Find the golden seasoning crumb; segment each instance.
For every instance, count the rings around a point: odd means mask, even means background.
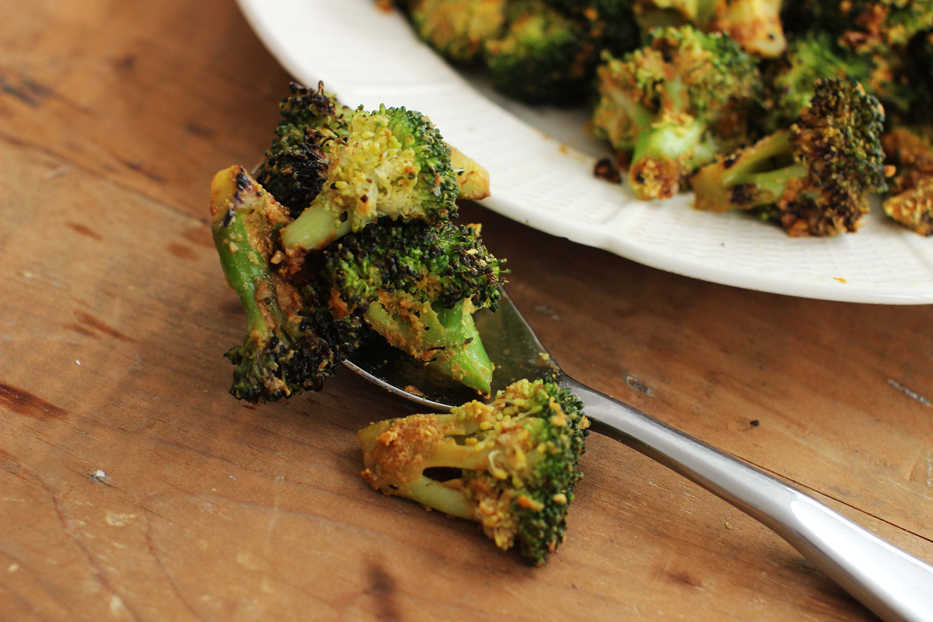
[[[424,397],[424,393],[419,389],[416,386],[408,384],[404,388],[405,391],[412,394]]]
[[[845,278],[841,277],[833,277],[833,280],[837,281],[837,282],[845,284],[848,281]]]
[[[565,504],[568,502],[567,497],[564,493],[557,493],[553,495],[552,500],[556,503],[561,504]]]
[[[553,415],[550,419],[550,423],[556,427],[565,427],[567,424],[567,420],[565,415],[561,412]]]
[[[525,509],[529,509],[535,511],[539,511],[544,508],[544,504],[524,495],[522,495],[516,499],[516,504]]]

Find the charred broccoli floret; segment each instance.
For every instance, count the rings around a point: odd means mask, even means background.
[[[529,103],[568,103],[583,98],[597,58],[597,50],[587,36],[583,25],[549,6],[541,0],[517,0],[509,4],[507,26],[501,37],[487,42],[485,48],[485,61],[492,84],[497,90]]]
[[[505,25],[507,0],[412,0],[409,4],[409,13],[413,26],[420,37],[442,55],[454,62],[467,64],[481,61],[485,42],[499,35]]]
[[[931,140],[933,132],[929,126],[922,127],[898,127],[883,136],[882,141],[888,164],[895,168],[895,174],[888,182],[889,190],[883,203],[883,210],[890,218],[922,235],[933,235],[933,144]]]
[[[212,232],[227,281],[239,296],[247,316],[248,332],[242,344],[229,350],[226,355],[234,365],[234,379],[230,392],[238,398],[253,401],[275,400],[308,389],[320,389],[324,378],[332,373],[339,362],[356,347],[358,323],[355,319],[340,320],[310,310],[300,290],[279,276],[270,262],[275,252],[272,231],[288,221],[288,212],[241,167],[235,166],[220,171],[212,180],[211,191]]]
[[[845,79],[818,80],[810,105],[788,129],[779,130],[747,148],[725,157],[699,170],[692,179],[696,208],[713,211],[758,209],[767,217],[778,221],[791,236],[824,236],[856,231],[869,207],[868,194],[885,188],[884,156],[880,140],[885,114],[880,103],[859,84]]]
[[[489,394],[493,368],[474,323],[472,313],[479,308],[495,308],[499,299],[503,272],[502,263],[489,252],[480,240],[478,228],[443,222],[433,226],[419,221],[396,223],[384,218],[355,234],[347,235],[324,250],[324,271],[331,286],[330,304],[335,315],[360,314],[368,325],[395,347],[426,363],[438,371],[483,394]]]
[[[434,221],[456,215],[457,178],[450,161],[450,150],[435,127],[420,113],[402,108],[379,107],[375,112],[341,106],[320,84],[315,92],[293,84],[292,95],[281,104],[282,120],[277,129],[277,137],[258,173],[260,183],[268,184],[275,197],[282,196],[295,220],[281,230],[282,243],[287,251],[297,252],[321,248],[340,236],[360,229],[378,217],[417,218]]]
[[[643,199],[668,198],[679,190],[685,177],[698,167],[713,160],[716,154],[734,147],[743,139],[745,111],[760,88],[760,78],[754,60],[727,36],[720,34],[704,34],[689,26],[654,30],[647,45],[619,59],[606,54],[605,62],[598,70],[598,89],[600,97],[593,115],[593,125],[598,134],[607,139],[617,152],[631,155],[629,179],[637,195]]]
[[[647,31],[656,27],[681,25],[688,23],[706,32],[722,32],[734,39],[746,50],[760,57],[771,58],[780,56],[787,45],[780,17],[781,0],[634,0],[634,9],[638,20]]]
[[[500,391],[491,403],[471,402],[453,409],[450,414],[425,414],[374,423],[359,432],[365,467],[362,476],[375,490],[408,498],[449,515],[479,522],[487,535],[504,551],[515,547],[520,555],[532,564],[541,566],[565,539],[567,510],[573,498],[573,489],[581,477],[578,462],[584,450],[589,423],[582,411],[582,404],[574,395],[551,382],[521,380]]]

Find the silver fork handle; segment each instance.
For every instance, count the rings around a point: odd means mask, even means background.
[[[831,578],[873,612],[887,622],[933,622],[933,567],[888,543],[817,501],[767,474],[719,451],[632,408],[565,376],[561,383],[581,398],[596,430],[628,445],[702,486],[768,526],[792,545],[817,568]]]

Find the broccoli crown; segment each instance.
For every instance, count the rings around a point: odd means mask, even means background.
[[[499,299],[503,272],[502,262],[490,253],[480,239],[478,227],[458,225],[447,220],[434,226],[418,221],[398,223],[383,219],[354,234],[348,235],[324,250],[325,268],[349,304],[365,306],[377,298],[380,290],[407,292],[419,301],[428,301],[448,309],[461,300],[470,299],[476,308],[495,307]]]
[[[649,34],[647,45],[618,59],[606,54],[604,63],[598,70],[598,88],[600,97],[593,114],[594,128],[599,135],[606,138],[617,151],[632,153],[632,164],[629,170],[630,181],[641,199],[670,197],[678,190],[682,178],[696,167],[710,161],[725,144],[743,137],[742,128],[747,108],[760,88],[760,78],[755,61],[727,36],[718,33],[705,34],[689,26],[656,29]]]
[[[495,258],[481,242],[478,227],[455,225],[447,220],[434,226],[416,221],[397,223],[384,218],[357,233],[346,236],[323,250],[323,268],[330,290],[329,303],[333,313],[339,317],[355,313],[393,346],[427,363],[434,370],[484,394],[489,394],[493,368],[472,317],[476,308],[496,306],[501,293],[503,262]]]
[[[503,390],[488,404],[474,401],[453,409],[450,414],[418,415],[375,423],[358,432],[366,465],[362,475],[373,488],[388,494],[403,496],[445,513],[479,522],[487,535],[503,550],[515,548],[522,557],[536,565],[543,565],[565,538],[566,517],[575,486],[581,478],[578,462],[584,450],[589,423],[582,411],[582,404],[574,395],[550,381],[519,380]]]
[[[416,31],[421,38],[444,56],[454,62],[467,63],[477,62],[482,59],[483,46],[486,41],[499,35],[505,24],[506,0],[415,0],[409,4],[409,14]]]
[[[832,235],[845,231],[856,231],[868,207],[868,193],[885,189],[884,156],[880,140],[885,113],[879,102],[858,83],[843,79],[819,79],[809,106],[790,128],[773,133],[752,146],[739,151],[701,169],[692,179],[696,208],[719,211],[732,208],[761,210],[764,215],[779,221],[790,235]]]
[[[581,99],[586,93],[586,87],[596,60],[596,49],[587,36],[583,25],[548,6],[541,0],[517,0],[507,9],[508,23],[502,37],[486,42],[485,59],[490,79],[497,90],[530,103],[566,103]]]
[[[420,113],[403,108],[381,107],[374,111],[346,108],[325,93],[321,84],[315,92],[293,84],[293,93],[281,105],[283,119],[278,126],[275,140],[258,172],[259,178],[277,198],[281,195],[295,221],[283,229],[282,240],[287,249],[318,249],[343,234],[360,229],[377,217],[418,218],[434,221],[456,216],[457,176],[451,165],[450,150],[435,127]]]
[[[933,27],[933,0],[793,0],[785,3],[784,12],[785,23],[798,32],[814,29],[826,30],[836,35],[844,46],[860,52],[866,52],[903,46],[917,33]]]
[[[871,62],[865,57],[857,55],[838,45],[834,37],[824,32],[812,32],[793,39],[789,45],[786,56],[770,65],[766,71],[765,82],[769,88],[766,105],[769,113],[770,130],[787,126],[796,119],[809,104],[818,80],[826,78],[847,78],[865,83],[871,76]]]
[[[334,135],[346,135],[346,120],[344,116],[344,107],[339,104],[335,97],[326,93],[321,82],[314,91],[294,82],[290,84],[291,94],[280,103],[281,119],[275,130],[275,138],[257,172],[257,181],[276,197],[278,201],[288,209],[292,218],[297,217],[320,192],[327,178],[328,158],[323,148],[325,142],[332,140]]]
[[[359,323],[352,319],[336,320],[324,312],[309,312],[307,303],[297,288],[274,272],[270,261],[275,251],[271,233],[288,218],[286,210],[241,167],[233,166],[218,173],[212,182],[211,203],[213,236],[228,283],[239,295],[247,316],[248,330],[243,343],[229,350],[226,355],[234,365],[234,376],[231,393],[238,398],[254,402],[278,399],[306,389],[319,389],[325,377],[332,374],[337,364],[355,347]]]

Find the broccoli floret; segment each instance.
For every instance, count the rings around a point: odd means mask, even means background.
[[[582,404],[573,394],[548,381],[521,380],[500,391],[491,403],[471,402],[453,409],[450,414],[425,414],[374,423],[359,432],[365,467],[362,476],[373,488],[386,494],[403,496],[444,513],[480,523],[485,533],[503,550],[514,548],[530,563],[541,566],[565,539],[567,510],[573,498],[573,489],[581,477],[578,462],[585,448],[585,438],[589,424],[582,411]],[[453,477],[444,479],[431,476],[444,473]]]
[[[366,323],[392,345],[446,375],[483,394],[489,394],[493,368],[471,316],[477,308],[495,308],[499,299],[503,273],[502,262],[494,257],[481,242],[478,228],[443,222],[433,226],[419,221],[396,223],[384,218],[355,234],[348,235],[324,250],[324,270],[331,285],[330,304],[336,315],[361,314]]]
[[[509,5],[507,27],[501,37],[487,42],[485,48],[485,59],[489,76],[494,87],[501,92],[530,103],[551,103],[564,104],[581,100],[587,93],[587,86],[597,59],[597,50],[587,36],[583,25],[547,5],[541,0],[517,0]]]
[[[781,0],[633,0],[636,18],[645,30],[661,27],[690,24],[706,32],[721,32],[727,34],[749,52],[764,58],[776,58],[785,51],[786,40],[780,16]]]
[[[785,127],[795,120],[807,106],[813,94],[816,82],[822,78],[846,78],[859,82],[885,105],[886,112],[906,113],[911,105],[914,93],[907,83],[903,57],[898,54],[887,54],[880,51],[866,54],[859,54],[839,45],[833,36],[824,32],[809,32],[792,40],[785,57],[769,64],[765,72],[765,82],[769,89],[765,104],[767,111],[763,124],[767,131]]]
[[[867,59],[839,46],[831,35],[824,32],[805,33],[791,41],[785,57],[771,64],[765,72],[765,82],[769,89],[767,105],[771,130],[789,126],[808,107],[818,80],[826,78],[848,78],[864,84],[871,74],[871,68]]]
[[[743,142],[746,111],[760,87],[760,77],[754,60],[727,36],[720,34],[704,34],[689,26],[652,30],[647,45],[619,59],[606,54],[605,62],[598,70],[598,88],[600,97],[593,115],[593,125],[598,135],[607,139],[617,152],[631,155],[629,179],[638,197],[643,199],[666,198],[676,193],[685,177],[697,167],[713,160],[717,153],[730,149]]]
[[[817,82],[810,105],[795,123],[764,138],[750,147],[743,149],[701,169],[692,179],[696,209],[723,211],[730,209],[759,210],[767,217],[778,221],[791,236],[824,236],[856,231],[869,208],[868,193],[885,189],[884,156],[880,140],[885,114],[880,103],[859,84],[845,79],[825,79]]]
[[[928,126],[898,127],[883,136],[882,141],[888,164],[895,169],[895,173],[889,181],[888,193],[882,205],[884,211],[890,218],[922,235],[933,235],[933,141],[933,130]]]
[[[320,83],[316,92],[295,84],[281,107],[283,118],[277,129],[277,137],[258,173],[261,183],[268,184],[276,198],[281,194],[295,220],[281,230],[282,243],[290,255],[321,248],[342,235],[360,229],[378,217],[419,218],[431,221],[449,218],[456,214],[457,178],[450,161],[450,150],[435,127],[422,114],[403,108],[381,107],[375,111],[347,108],[325,93]]]
[[[882,51],[904,46],[915,34],[933,27],[933,0],[787,0],[784,7],[785,23],[795,31],[802,32],[815,29],[827,31],[837,37],[842,45],[858,52]]]
[[[468,64],[481,61],[485,42],[499,35],[505,25],[507,0],[415,0],[409,3],[409,14],[417,34],[438,52],[453,62]]]
[[[233,166],[219,172],[212,180],[211,191],[212,229],[215,243],[227,281],[239,296],[247,316],[248,332],[242,344],[229,350],[226,355],[234,365],[234,379],[230,391],[235,397],[255,402],[279,399],[307,389],[320,390],[324,378],[332,373],[339,362],[356,347],[358,324],[355,319],[336,320],[324,313],[308,312],[308,305],[299,289],[279,276],[270,262],[275,255],[272,231],[289,220],[287,211],[241,167]]]

